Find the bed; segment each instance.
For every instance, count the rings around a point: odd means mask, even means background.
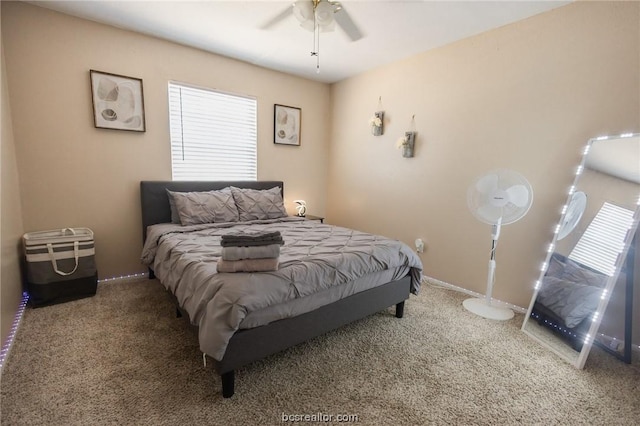
[[[231,397],[235,391],[234,371],[238,368],[352,322],[395,305],[395,316],[402,319],[405,299],[419,291],[422,274],[422,264],[416,254],[404,243],[383,237],[296,217],[272,215],[271,211],[283,211],[283,181],[210,181],[206,182],[142,181],[140,185],[144,245],[142,259],[149,268],[151,278],[156,277],[169,292],[176,303],[178,312],[198,328],[199,343],[204,359],[212,359],[215,370],[221,377],[223,398]],[[225,234],[279,231],[284,239],[277,270],[266,272],[218,273],[216,267],[221,255],[220,241]],[[176,218],[176,208],[170,204],[168,192],[205,194],[213,190],[216,196],[226,197],[232,188],[239,213],[239,220],[216,220],[208,224],[206,219],[183,223]],[[264,209],[268,216],[247,214],[253,208],[247,200],[262,205],[262,197],[265,193],[274,204]],[[185,219],[184,210],[180,210],[180,219]]]
[[[541,325],[549,328],[571,344],[574,350],[580,352],[591,324],[593,315],[597,309],[604,288],[609,277],[585,265],[567,258],[555,251],[551,257],[549,267],[543,279],[542,284],[530,315]]]

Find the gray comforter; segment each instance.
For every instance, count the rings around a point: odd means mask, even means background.
[[[399,241],[350,229],[323,224],[313,221],[290,217],[270,220],[186,226],[163,224],[150,226],[142,255],[142,262],[151,267],[164,286],[176,296],[181,307],[187,311],[193,324],[199,327],[200,349],[215,359],[221,360],[231,337],[239,328],[244,318],[250,313],[332,290],[353,281],[390,269],[410,270],[412,293],[418,294],[422,272],[422,262],[407,245]],[[238,231],[252,232],[280,231],[285,242],[281,248],[278,271],[254,273],[217,273],[216,264],[221,255],[221,235]],[[282,318],[288,315],[283,309]]]

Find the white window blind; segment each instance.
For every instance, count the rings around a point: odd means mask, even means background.
[[[569,259],[577,261],[609,276],[614,274],[618,256],[622,252],[627,233],[633,223],[633,211],[605,202],[596,215],[569,255]]]
[[[173,180],[257,180],[257,99],[169,82],[169,106]]]

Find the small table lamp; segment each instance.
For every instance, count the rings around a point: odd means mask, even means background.
[[[304,217],[306,213],[306,202],[303,200],[294,200],[294,203],[296,203],[297,216]]]

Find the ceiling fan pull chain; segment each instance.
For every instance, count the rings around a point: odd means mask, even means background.
[[[319,74],[320,72],[319,58],[320,54],[320,28],[317,24],[316,27],[317,35],[316,62],[316,73]]]

